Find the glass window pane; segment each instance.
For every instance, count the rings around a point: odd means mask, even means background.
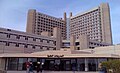
[[[75,71],[76,69],[76,59],[71,59],[72,70]]]
[[[26,66],[25,63],[27,62],[27,58],[19,58],[18,65],[18,70],[26,70]]]
[[[88,59],[88,70],[91,71],[96,71],[96,65],[97,67],[96,63],[97,65],[96,60],[97,59]]]
[[[8,61],[8,70],[17,70],[18,60],[18,58],[9,58]]]
[[[85,59],[77,59],[77,70],[80,71],[85,71]]]

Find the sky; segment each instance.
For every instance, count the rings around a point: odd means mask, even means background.
[[[120,43],[120,3],[119,5],[120,1],[120,0],[0,0],[0,27],[5,28],[7,28],[16,30],[23,31],[25,32],[26,28],[27,17],[27,13],[29,9],[35,9],[39,12],[53,16],[60,18],[63,17],[63,13],[66,12],[68,17],[69,17],[69,13],[72,12],[74,16],[75,15],[78,14],[78,13],[86,11],[91,9],[99,5],[101,4],[99,3],[109,3],[110,7],[111,22],[112,32],[113,43],[116,44]]]

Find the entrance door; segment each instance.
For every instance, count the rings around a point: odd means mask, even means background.
[[[85,71],[85,59],[80,58],[82,59],[77,59],[77,70],[80,71]]]
[[[61,64],[60,59],[55,59],[55,64],[54,65],[55,71],[60,71],[60,62]]]
[[[88,62],[88,70],[91,71],[96,71],[96,60],[94,59],[89,59]]]
[[[44,65],[44,70],[47,70],[54,71],[54,59],[46,59]]]
[[[60,70],[63,71],[70,71],[71,69],[71,63],[70,59],[61,59],[60,66]]]

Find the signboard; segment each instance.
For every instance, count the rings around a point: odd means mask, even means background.
[[[47,55],[48,58],[60,58],[64,57],[64,55]]]

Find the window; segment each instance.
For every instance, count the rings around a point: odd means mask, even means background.
[[[29,46],[25,45],[24,44],[24,48],[27,48]]]
[[[9,46],[9,44],[10,43],[6,42],[6,46]]]
[[[19,44],[16,44],[16,47],[19,47]]]
[[[28,40],[28,37],[25,37],[25,40]]]
[[[36,41],[35,37],[34,39],[33,37],[33,41]]]
[[[76,59],[71,59],[72,70],[74,71],[78,68],[77,67]]]
[[[16,39],[20,39],[20,36],[17,36]]]
[[[80,71],[85,71],[85,59],[77,59],[77,70]]]
[[[10,38],[10,36],[11,35],[7,34],[7,38]]]
[[[96,71],[97,67],[96,69],[97,64],[97,60],[95,59],[88,59],[88,70],[91,71]]]
[[[80,47],[77,47],[77,50],[80,50]]]
[[[35,49],[35,46],[31,47],[34,49]]]
[[[9,58],[8,61],[8,70],[17,70],[18,62],[18,58]]]
[[[18,70],[26,70],[26,67],[25,63],[27,62],[27,58],[19,58],[18,63]]]

